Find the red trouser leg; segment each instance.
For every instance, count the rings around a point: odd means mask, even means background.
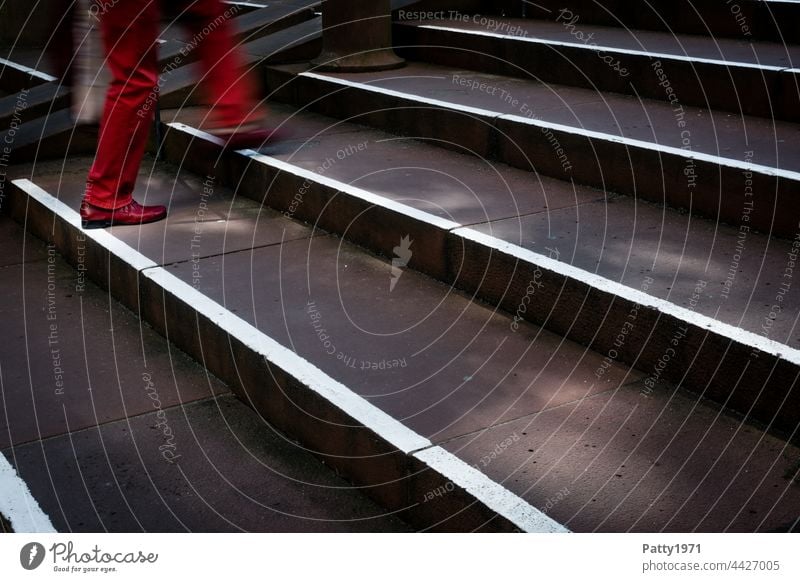
[[[157,98],[158,72],[156,39],[158,34],[159,1],[117,0],[100,15],[108,66],[112,77],[105,103],[97,154],[89,175],[85,199],[89,204],[108,209],[120,208],[131,201],[134,186],[152,122]],[[257,104],[249,76],[243,74],[242,60],[236,47],[230,20],[234,15],[230,8],[227,14],[219,0],[197,0],[185,2],[186,14],[191,16],[187,23],[192,35],[187,50],[196,51],[203,69],[202,82],[213,108],[213,125],[220,127],[237,127],[251,116]]]
[[[218,0],[196,0],[185,2],[186,14],[190,16],[186,23],[190,33],[189,43],[187,50],[196,51],[202,68],[201,82],[212,110],[212,125],[224,127],[236,127],[253,114],[257,104],[254,89],[249,75],[244,73],[243,62],[238,49],[231,20],[237,13],[235,8],[224,5]]]
[[[108,209],[115,209],[127,205],[132,199],[133,190],[153,119],[158,79],[156,38],[158,34],[159,4],[156,0],[120,0],[109,5],[100,17],[108,67],[111,74],[111,80],[106,97],[96,156],[88,178],[85,201],[92,205]]]

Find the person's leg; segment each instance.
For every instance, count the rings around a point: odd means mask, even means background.
[[[104,209],[119,209],[131,203],[134,186],[152,123],[158,84],[157,44],[159,9],[157,0],[120,0],[115,3],[105,3],[99,16],[111,79],[106,96],[96,156],[88,178],[84,201],[92,206]]]
[[[218,0],[184,0],[180,7],[185,8],[186,22],[191,34],[188,50],[196,51],[203,69],[201,77],[208,100],[212,108],[208,130],[225,141],[225,146],[234,149],[258,147],[271,140],[280,139],[289,135],[287,130],[264,127],[265,110],[258,102],[252,74],[246,71],[241,51],[236,45],[232,20],[236,13],[236,8],[224,5]]]
[[[212,108],[212,126],[236,128],[250,119],[256,117],[257,100],[251,75],[245,72],[243,60],[236,43],[232,21],[237,9],[229,5],[224,5],[218,0],[184,0],[185,14],[185,23],[190,33],[188,51],[196,51],[202,70],[201,76],[205,94]]]

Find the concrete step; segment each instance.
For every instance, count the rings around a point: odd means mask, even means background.
[[[800,125],[770,122],[756,118],[740,118],[681,106],[679,110],[663,104],[540,84],[535,82],[416,63],[398,71],[356,74],[319,74],[301,65],[271,67],[266,74],[275,98],[337,118],[351,120],[402,135],[433,141],[444,147],[465,151],[538,173],[663,204],[738,226],[747,212],[749,227],[790,240],[796,235],[800,181],[796,153],[788,146],[797,139]]]
[[[437,529],[507,528],[509,522],[525,529],[559,529],[545,514],[555,515],[555,502],[570,486],[580,490],[576,502],[599,490],[600,481],[584,478],[591,464],[564,466],[555,489],[534,466],[538,459],[517,445],[528,442],[527,428],[496,441],[477,442],[480,435],[535,418],[545,420],[569,408],[612,400],[617,407],[592,408],[598,423],[620,428],[637,408],[621,396],[631,393],[651,403],[664,427],[680,426],[686,419],[663,404],[663,398],[674,399],[674,390],[661,385],[647,394],[643,389],[644,374],[618,364],[610,364],[600,380],[595,373],[603,365],[604,357],[528,323],[516,320],[396,263],[367,254],[346,242],[265,210],[269,236],[281,236],[282,244],[241,246],[248,235],[260,241],[262,214],[243,219],[225,212],[230,196],[216,186],[217,173],[202,179],[168,167],[144,167],[137,197],[151,202],[171,202],[174,211],[165,223],[82,233],[74,225],[83,183],[55,167],[39,167],[32,179],[59,196],[57,200],[29,181],[16,181],[10,211],[43,236],[54,239],[67,257],[77,258],[78,236],[87,239],[87,271],[179,346],[232,385],[233,389],[279,427],[299,433],[303,444],[341,470],[354,473],[383,504],[413,522]],[[645,448],[627,451],[636,435],[615,442],[607,435],[591,442],[603,451],[628,454],[636,470],[650,462],[664,464],[669,475],[677,474],[692,484],[665,497],[655,485],[644,496],[620,498],[616,491],[604,498],[605,510],[583,512],[572,519],[572,530],[636,529],[631,516],[647,516],[642,529],[770,530],[783,528],[800,506],[800,492],[786,475],[798,449],[692,395],[682,395],[708,440],[724,442],[731,427],[739,427],[749,448],[764,442],[777,450],[766,473],[750,456],[736,457],[743,474],[723,511],[698,522],[706,499],[687,495],[695,487],[724,488],[723,482],[681,470],[692,459],[698,467],[713,467],[719,449],[697,445],[695,458],[684,447],[674,456],[658,456],[675,437],[671,430],[651,431]],[[511,485],[509,473],[497,478],[511,487],[545,496],[537,511],[485,477],[491,467],[496,476],[500,458],[530,462],[523,486]],[[766,486],[752,513],[729,509],[744,496],[752,496]],[[461,460],[462,438],[475,445],[468,465]],[[233,245],[219,252],[218,243],[235,234]],[[505,514],[489,502],[502,493]],[[569,448],[571,435],[565,433],[557,446]],[[686,515],[673,519],[675,507],[687,507]],[[437,443],[459,452],[449,457]],[[622,501],[627,512],[612,511]],[[601,418],[600,409],[614,418]]]
[[[627,385],[612,393],[605,393],[449,442],[444,446],[468,462],[485,465],[485,472],[574,531],[609,532],[800,532],[800,515],[791,501],[800,487],[796,448],[770,436],[758,435],[758,431],[711,407],[698,405],[697,397],[677,390],[650,392],[642,383]],[[497,443],[516,443],[503,450]],[[750,479],[757,474],[757,484]]]
[[[409,531],[406,525],[386,513],[230,394],[230,389],[99,288],[89,278],[81,261],[75,270],[63,261],[54,246],[45,244],[4,215],[0,219],[3,252],[0,282],[5,300],[0,308],[0,319],[8,341],[0,353],[0,380],[3,396],[0,418],[0,453],[8,459],[59,532],[212,531]],[[255,204],[241,201],[232,204],[241,211]],[[89,244],[81,249],[90,254]]]
[[[285,4],[296,4],[303,9],[292,15],[292,19],[286,18],[282,21],[290,25],[260,37],[249,35],[242,35],[242,48],[247,56],[245,60],[246,64],[252,66],[258,63],[274,63],[308,61],[317,56],[322,49],[322,20],[318,12],[314,18],[310,17],[306,8],[317,9],[320,3],[309,0],[295,0]],[[193,96],[196,83],[192,69],[188,67],[180,67],[174,70],[168,71],[162,76],[164,86],[160,96],[160,105],[165,108],[185,107],[196,103]],[[392,0],[391,5],[394,11],[414,4],[417,0]]]
[[[476,11],[482,14],[490,14],[546,20],[555,20],[566,10],[579,17],[580,23],[658,31],[676,34],[691,34],[735,38],[743,40],[765,40],[777,42],[800,43],[800,9],[797,2],[781,0],[742,0],[735,2],[720,0],[652,0],[633,9],[623,0],[544,0],[533,3],[519,0],[501,0],[497,1],[483,1]]]
[[[233,395],[228,394],[163,410],[162,417],[167,418],[171,443],[165,443],[163,418],[155,411],[18,447],[13,450],[14,465],[59,532],[409,532],[411,528],[376,505],[354,487],[271,426]],[[164,461],[160,448],[174,443],[177,458],[172,464]]]
[[[522,19],[490,18],[491,26],[460,19],[396,23],[394,43],[404,48],[401,53],[416,61],[422,60],[458,69],[468,69],[584,88],[596,91],[621,93],[649,99],[678,99],[681,104],[791,121],[800,121],[798,80],[800,57],[800,44],[752,42],[578,24],[567,15],[555,22]]]

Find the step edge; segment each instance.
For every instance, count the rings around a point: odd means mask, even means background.
[[[299,356],[201,292],[179,279],[164,268],[110,233],[103,229],[83,230],[83,237],[100,245],[138,272],[187,303],[196,307],[211,321],[227,333],[235,337],[256,353],[285,370],[295,370],[294,376],[320,395],[334,402],[341,409],[368,426],[373,420],[375,432],[405,453],[433,446],[430,441],[412,431],[328,375],[308,361]],[[77,212],[28,179],[17,179],[11,183],[75,228],[81,229],[81,219]]]
[[[27,74],[41,82],[49,82],[56,81],[57,77],[50,75],[27,66],[4,58],[0,58],[0,67],[4,68],[8,67],[20,73]]]
[[[754,69],[763,71],[778,72],[790,70],[791,67],[772,65],[766,65],[720,59],[712,59],[705,57],[694,57],[686,55],[645,51],[602,45],[553,40],[531,37],[496,33],[485,31],[467,30],[436,25],[418,25],[414,27],[429,30],[434,30],[509,40],[516,42],[525,42],[536,44],[586,50],[625,55],[652,58],[663,60],[671,59],[684,62],[706,64],[728,67],[737,67]]]
[[[487,117],[493,120],[505,120],[551,130],[561,131],[592,139],[605,141],[630,147],[652,151],[710,163],[737,170],[757,173],[770,177],[777,177],[800,182],[800,172],[772,167],[685,149],[585,129],[528,117],[468,106],[403,92],[316,73],[305,71],[297,76],[399,98],[481,117]]]
[[[385,208],[416,220],[420,220],[429,223],[437,228],[449,231],[461,227],[461,224],[424,212],[380,196],[368,191],[334,179],[320,175],[310,170],[307,170],[251,149],[238,150],[239,154],[261,163],[303,179],[336,189],[371,204]],[[225,145],[223,140],[201,130],[179,122],[172,122],[165,124],[172,129],[180,131],[201,139],[205,139],[219,146]]]
[[[414,453],[414,456],[449,477],[452,483],[464,489],[480,500],[499,515],[514,516],[513,522],[524,532],[551,533],[571,533],[568,528],[554,520],[545,513],[533,507],[518,496],[480,471],[441,447],[436,446]]]

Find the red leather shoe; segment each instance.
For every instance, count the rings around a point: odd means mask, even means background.
[[[236,150],[245,149],[257,149],[267,144],[285,139],[289,137],[289,133],[286,129],[280,128],[272,128],[256,127],[254,128],[245,128],[231,129],[223,128],[211,130],[212,135],[217,137],[224,141],[224,148]]]
[[[132,200],[128,205],[112,210],[102,208],[83,202],[80,208],[80,213],[83,229],[103,228],[115,225],[136,225],[158,221],[166,217],[167,211],[166,207],[161,205],[143,206]]]

